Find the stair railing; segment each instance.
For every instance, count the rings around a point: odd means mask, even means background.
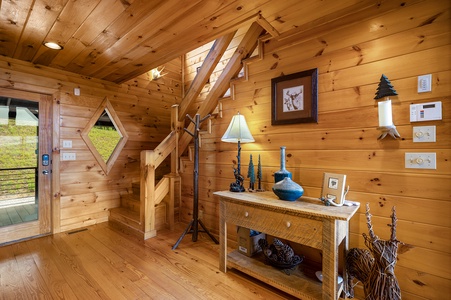
[[[171,231],[174,227],[174,208],[175,198],[180,199],[180,184],[178,184],[178,189],[176,183],[180,181],[180,177],[178,173],[178,145],[179,137],[178,114],[178,105],[173,105],[171,112],[171,131],[167,137],[153,150],[147,150],[141,151],[140,158],[141,179],[140,180],[140,221],[143,226],[144,236],[144,240],[156,236],[155,221],[156,223],[155,208],[169,193],[169,199],[167,205],[166,217]],[[171,173],[166,175],[155,185],[155,170],[169,155],[171,155]]]

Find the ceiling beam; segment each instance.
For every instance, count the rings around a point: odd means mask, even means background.
[[[243,39],[230,59],[227,65],[224,69],[206,98],[202,103],[197,113],[203,118],[206,115],[211,113],[215,108],[218,102],[218,100],[227,90],[230,86],[230,80],[237,76],[242,67],[242,60],[243,60],[253,53],[258,43],[258,39],[263,32],[265,31],[258,23],[254,22],[249,29]],[[189,133],[185,132],[181,137],[179,143],[179,154],[183,153],[186,149],[191,141],[192,137]],[[186,130],[193,132],[195,126],[191,123]]]
[[[188,112],[190,107],[194,102],[197,98],[220,60],[230,44],[236,32],[236,30],[216,40],[202,64],[200,69],[193,81],[188,91],[184,97],[180,105],[179,112],[179,121],[183,121],[187,112]]]

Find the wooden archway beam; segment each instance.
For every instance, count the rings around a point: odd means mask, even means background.
[[[217,39],[214,43],[203,63],[199,71],[193,81],[182,101],[179,108],[179,121],[183,121],[190,107],[198,97],[208,79],[211,75],[225,52],[226,51],[236,32],[236,30]]]
[[[258,43],[258,39],[263,32],[265,31],[258,23],[254,22],[249,29],[237,48],[235,52],[230,59],[227,65],[224,69],[206,98],[202,103],[197,113],[202,117],[212,112],[215,108],[219,99],[227,90],[230,86],[230,80],[237,76],[242,67],[242,60],[248,57],[255,49]],[[183,153],[188,146],[192,138],[186,131],[182,136],[179,142],[179,153]],[[187,129],[193,131],[194,127],[191,123]]]

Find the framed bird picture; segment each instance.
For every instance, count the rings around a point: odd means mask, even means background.
[[[315,69],[308,70],[271,79],[271,85],[272,107],[271,111],[272,115],[271,124],[275,125],[301,123],[317,123],[318,119],[318,105],[317,101],[318,95],[318,70]]]

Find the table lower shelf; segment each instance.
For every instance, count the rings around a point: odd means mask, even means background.
[[[253,277],[292,295],[304,299],[322,299],[322,284],[316,279],[311,277],[314,272],[302,263],[292,270],[287,271],[288,275],[285,271],[273,267],[265,263],[263,255],[258,255],[251,258],[242,254],[237,251],[234,251],[228,254],[228,259],[227,266],[238,270]]]

